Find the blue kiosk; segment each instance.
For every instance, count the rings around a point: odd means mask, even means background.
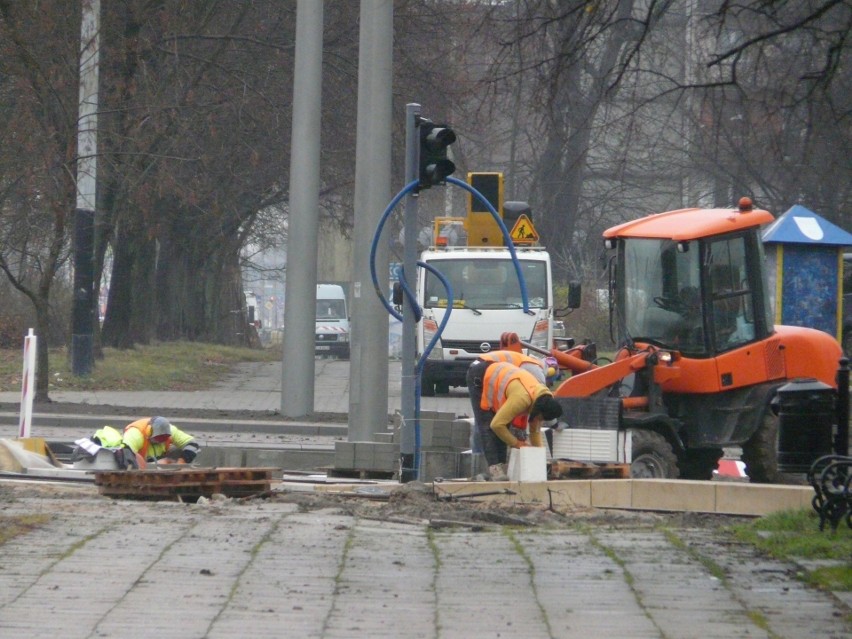
[[[852,235],[801,205],[795,205],[778,218],[763,231],[762,239],[767,248],[768,274],[770,281],[770,293],[773,297],[776,324],[809,327],[827,332],[842,343],[843,317],[843,248],[852,245]]]

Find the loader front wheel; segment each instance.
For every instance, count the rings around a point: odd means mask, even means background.
[[[751,483],[780,483],[782,478],[778,470],[777,450],[778,442],[778,418],[771,410],[767,409],[762,420],[761,424],[748,441],[743,445],[741,458],[745,465],[745,471]]]
[[[654,431],[642,429],[632,429],[632,452],[631,477],[639,479],[654,478],[676,479],[679,473],[678,469],[677,458],[671,445],[663,435]]]

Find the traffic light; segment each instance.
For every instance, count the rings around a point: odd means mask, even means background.
[[[426,119],[421,119],[419,123],[420,150],[419,169],[419,189],[426,189],[444,182],[455,170],[455,165],[448,157],[448,147],[456,141],[456,136],[452,129],[445,124],[437,125]]]

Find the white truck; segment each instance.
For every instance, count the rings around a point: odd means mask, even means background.
[[[347,302],[343,287],[336,284],[317,284],[316,301],[315,346],[315,356],[332,356],[342,359],[350,359],[350,326]]]
[[[448,392],[450,387],[466,386],[466,372],[471,362],[483,353],[498,349],[501,336],[504,332],[515,332],[524,341],[547,351],[552,347],[554,309],[551,264],[549,253],[542,247],[516,247],[516,252],[526,284],[529,311],[524,310],[519,281],[509,249],[505,247],[433,246],[421,253],[420,259],[439,271],[451,284],[453,295],[453,309],[444,332],[425,362],[421,378],[421,396],[429,396]],[[435,334],[447,310],[447,293],[441,281],[426,269],[420,268],[417,287],[418,303],[423,310],[423,318],[417,325],[417,353],[419,358]]]

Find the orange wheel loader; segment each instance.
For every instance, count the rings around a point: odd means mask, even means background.
[[[836,396],[842,348],[832,335],[810,328],[775,325],[760,230],[774,219],[768,211],[755,209],[747,197],[734,209],[684,209],[651,215],[610,228],[603,235],[609,258],[611,325],[619,347],[613,362],[599,366],[584,360],[581,347],[567,353],[554,349],[551,353],[572,375],[554,390],[554,396],[574,405],[604,400],[618,403],[613,426],[631,433],[633,477],[710,479],[725,447],[740,447],[750,481],[775,483],[783,479],[778,462],[779,421],[777,395],[792,380],[810,379]],[[837,416],[827,428],[837,428],[844,416]],[[843,409],[848,424],[848,403],[837,402]]]

